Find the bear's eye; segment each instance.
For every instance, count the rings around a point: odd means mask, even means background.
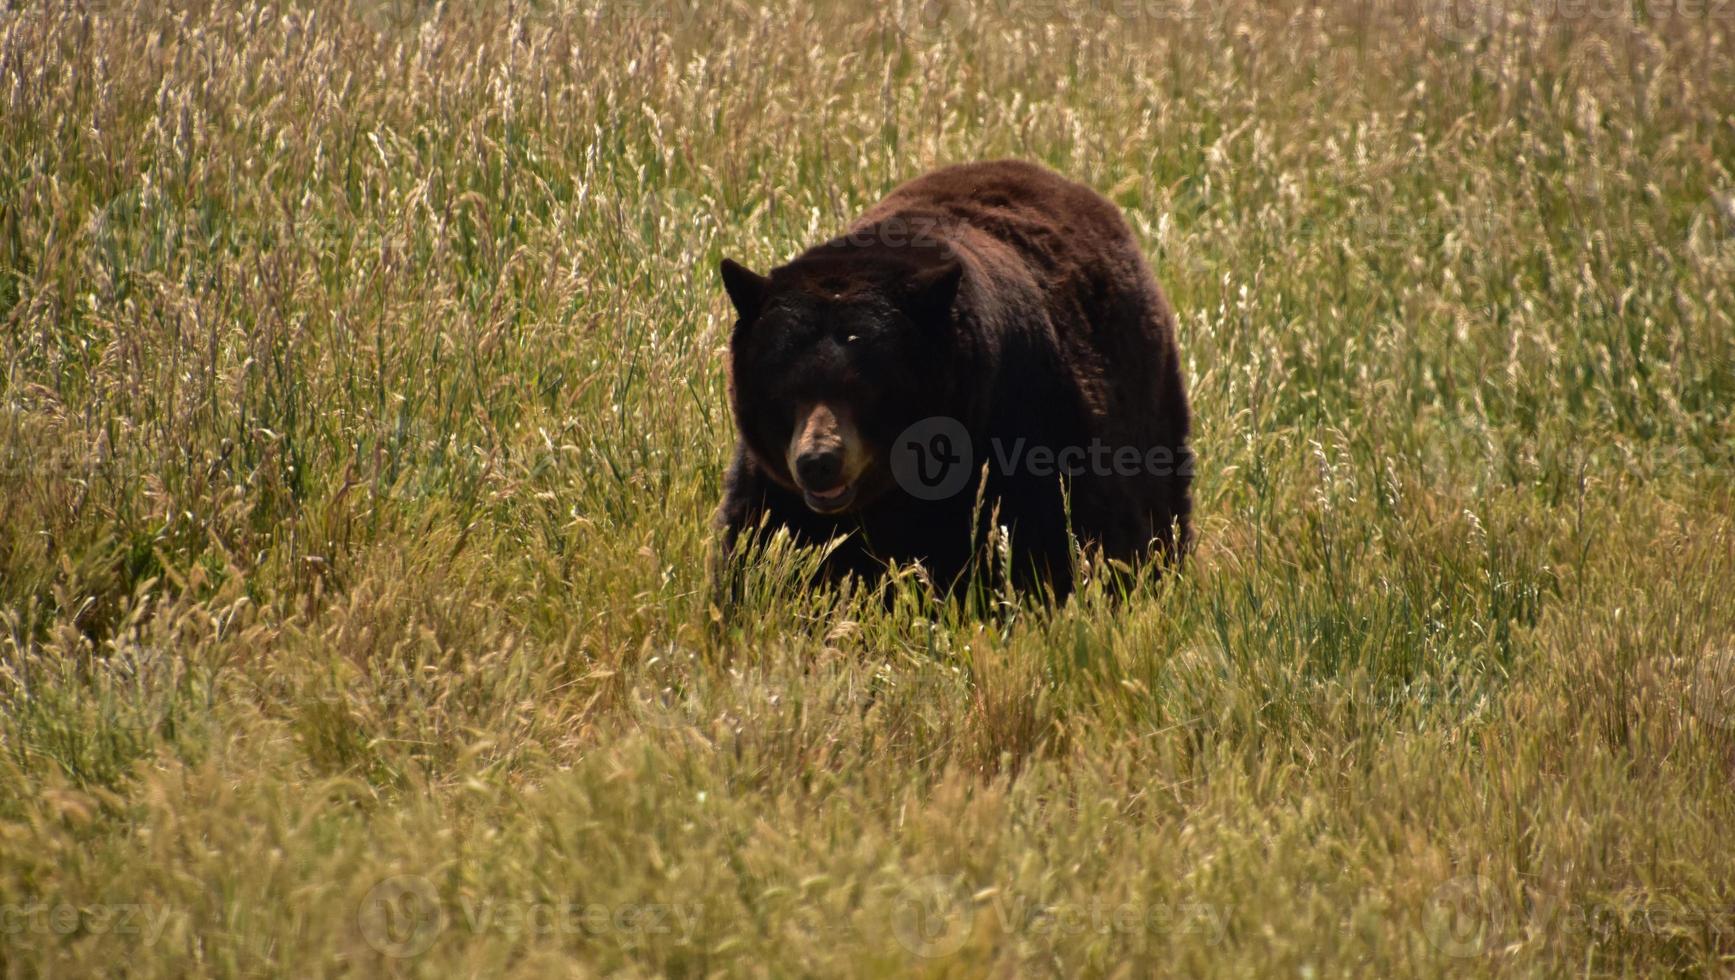
[[[844,341],[847,344],[855,343],[860,339],[858,334],[850,333],[845,336]]]

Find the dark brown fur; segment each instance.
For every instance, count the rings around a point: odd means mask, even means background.
[[[726,262],[725,281],[741,315],[731,342],[732,399],[741,438],[718,517],[728,544],[764,519],[810,542],[851,534],[828,565],[831,573],[873,575],[887,559],[922,562],[941,583],[953,584],[974,565],[984,528],[969,522],[979,483],[946,500],[921,500],[903,492],[884,468],[862,478],[860,499],[850,514],[820,514],[807,507],[782,457],[781,420],[801,398],[836,399],[853,414],[867,448],[882,462],[905,426],[933,415],[957,418],[969,432],[976,466],[989,462],[985,497],[1013,533],[1014,573],[1022,585],[1048,584],[1061,597],[1073,587],[1061,480],[999,465],[994,447],[1107,447],[1168,451],[1176,463],[1172,471],[1104,472],[1090,466],[1067,481],[1073,530],[1084,547],[1135,564],[1153,551],[1179,556],[1189,541],[1190,487],[1189,413],[1177,347],[1174,315],[1115,205],[1092,190],[1027,162],[996,161],[943,168],[897,188],[836,240],[814,247],[763,279]]]

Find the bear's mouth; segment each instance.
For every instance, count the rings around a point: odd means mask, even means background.
[[[846,509],[854,502],[857,487],[856,483],[842,483],[822,493],[803,488],[804,503],[813,511],[824,514],[836,514]]]

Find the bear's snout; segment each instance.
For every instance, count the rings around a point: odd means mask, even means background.
[[[795,430],[787,450],[786,461],[789,472],[801,489],[808,507],[818,512],[833,513],[846,509],[853,501],[856,480],[866,467],[866,456],[861,441],[848,412],[828,403],[821,402],[802,407],[797,416]]]
[[[843,455],[841,447],[805,450],[797,457],[795,473],[799,483],[805,487],[820,489],[830,488],[839,482],[842,474]]]

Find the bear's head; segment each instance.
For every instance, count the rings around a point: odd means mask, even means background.
[[[730,394],[738,430],[745,446],[771,480],[796,493],[815,513],[836,514],[862,510],[896,488],[887,453],[897,435],[917,420],[945,413],[957,371],[954,311],[964,268],[953,255],[847,248],[814,250],[763,277],[726,258],[721,264],[722,280],[738,315],[730,346]]]

